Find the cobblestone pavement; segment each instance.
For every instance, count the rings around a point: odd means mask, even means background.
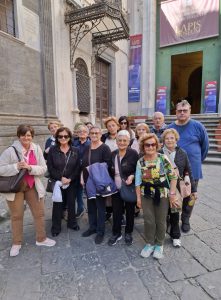
[[[7,300],[51,300],[66,299],[70,300],[79,299],[101,300],[124,299],[132,300],[165,299],[169,300],[178,299],[196,300],[221,299],[221,198],[221,167],[206,165],[204,169],[204,180],[199,183],[199,200],[194,209],[192,220],[192,228],[190,232],[182,235],[182,248],[174,249],[168,236],[166,237],[164,258],[158,262],[151,257],[147,259],[141,258],[139,254],[145,243],[143,237],[143,223],[142,216],[137,218],[134,233],[134,244],[129,247],[125,245],[123,239],[116,246],[110,247],[106,243],[111,233],[111,223],[107,224],[105,240],[101,245],[95,245],[93,237],[82,238],[81,234],[87,227],[87,214],[83,216],[80,221],[81,231],[75,232],[66,229],[66,222],[63,223],[62,233],[56,239],[58,244],[52,248],[42,248],[35,246],[33,223],[28,210],[25,212],[24,244],[18,257],[10,258],[9,254],[11,234],[9,221],[0,222],[0,299]],[[47,230],[50,234],[51,204],[48,198],[46,204]]]

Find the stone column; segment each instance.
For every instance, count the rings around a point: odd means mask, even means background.
[[[78,104],[77,89],[76,73],[77,69],[75,67],[74,69],[72,69],[73,84],[72,82],[73,89],[73,108],[72,112],[73,114],[73,118],[74,124],[80,122],[79,112],[80,114],[80,112],[78,108]]]
[[[153,115],[155,108],[155,87],[156,65],[156,15],[157,5],[155,0],[143,0],[143,32],[142,55],[142,88],[141,97],[142,101],[141,106],[141,114],[149,117]]]
[[[90,115],[89,113],[90,117],[90,122],[92,122],[92,124],[95,124],[95,119],[94,104],[93,89],[93,85],[94,77],[90,77]]]

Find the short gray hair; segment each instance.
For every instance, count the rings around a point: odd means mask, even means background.
[[[117,134],[117,138],[121,136],[127,136],[128,138],[129,139],[130,139],[130,135],[128,131],[126,130],[120,130]]]
[[[190,106],[188,107],[191,108],[191,106],[189,102],[185,99],[182,100],[176,104],[176,110],[178,106],[182,106],[182,107],[186,105]]]

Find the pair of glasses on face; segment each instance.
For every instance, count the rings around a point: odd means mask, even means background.
[[[58,135],[58,139],[65,139],[66,140],[70,138],[69,135]]]
[[[90,135],[99,135],[99,132],[90,132]]]
[[[181,112],[186,113],[190,110],[186,109],[178,109],[177,112],[179,113],[183,113]]]
[[[153,147],[151,148],[156,147],[157,144],[155,143],[144,143],[144,147],[148,148]]]
[[[121,121],[120,124],[123,125],[127,125],[127,121]]]

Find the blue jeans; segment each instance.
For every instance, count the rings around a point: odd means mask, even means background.
[[[89,222],[89,226],[90,230],[96,230],[97,234],[102,235],[104,235],[105,231],[105,211],[106,203],[105,205],[106,199],[107,198],[98,196],[96,199],[87,199],[88,215]]]
[[[84,209],[83,196],[83,188],[81,184],[79,184],[79,186],[77,188],[77,192],[76,196],[77,202],[77,213],[81,213]]]

